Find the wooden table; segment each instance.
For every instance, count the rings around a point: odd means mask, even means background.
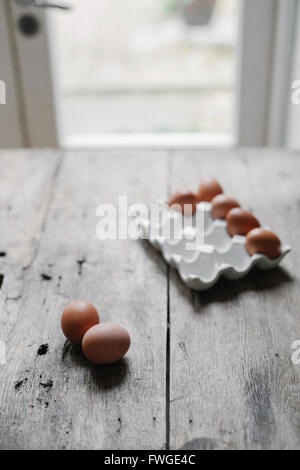
[[[1,291],[0,302],[0,340],[6,344],[6,364],[0,366],[0,448],[19,449],[180,449],[300,449],[300,366],[292,362],[292,342],[300,340],[299,223],[300,201],[300,155],[274,151],[249,150],[235,151],[76,151],[0,151],[0,218],[1,222],[0,255]],[[127,195],[130,202],[149,202],[165,197],[176,189],[195,189],[204,175],[213,175],[247,208],[252,209],[264,225],[270,226],[294,249],[278,269],[268,272],[254,271],[241,281],[221,280],[213,289],[202,293],[192,292],[182,284],[176,272],[168,268],[159,254],[144,241],[99,241],[96,236],[96,207],[103,202],[118,202],[118,195]],[[93,366],[85,360],[79,348],[71,347],[65,340],[60,329],[60,316],[65,304],[76,298],[87,299],[99,307],[103,320],[122,323],[131,333],[132,345],[126,359],[112,366]]]

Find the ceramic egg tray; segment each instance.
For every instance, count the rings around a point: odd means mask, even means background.
[[[150,224],[148,220],[142,221],[141,226],[142,234],[155,247],[161,251],[164,258],[168,264],[177,269],[182,280],[189,288],[200,291],[206,290],[213,286],[221,276],[231,279],[239,279],[243,277],[255,266],[266,271],[276,267],[290,250],[288,245],[282,247],[280,256],[273,260],[262,254],[249,255],[245,246],[247,237],[239,235],[230,236],[227,230],[227,221],[220,219],[212,219],[211,214],[211,203],[202,202],[197,205],[196,211],[201,211],[200,217],[202,221],[201,228],[202,243],[198,244],[196,249],[187,249],[189,243],[194,242],[199,234],[195,225],[195,217],[185,217],[184,227],[180,238],[174,236],[176,223],[183,225],[181,213],[168,212],[167,217],[172,218],[171,231],[169,238],[163,236],[163,228],[166,223],[153,227],[150,234]]]

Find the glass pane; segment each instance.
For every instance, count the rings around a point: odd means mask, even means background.
[[[200,133],[224,133],[229,134],[233,132],[236,70],[235,63],[238,0],[72,0],[72,12],[55,14],[58,70],[63,132],[65,136],[84,134],[113,133],[172,133],[177,132]]]

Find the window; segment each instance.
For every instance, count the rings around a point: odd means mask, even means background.
[[[72,11],[55,15],[57,67],[63,135],[68,138],[83,135],[110,133],[116,134],[149,133],[180,133],[232,135],[234,127],[235,85],[236,72],[235,57],[237,37],[237,21],[238,0],[116,0],[72,0]]]

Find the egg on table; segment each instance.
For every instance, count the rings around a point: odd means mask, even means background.
[[[62,314],[61,321],[61,327],[64,334],[68,340],[75,344],[80,344],[85,333],[89,329],[100,322],[99,314],[95,307],[90,303],[84,300],[77,300],[68,304],[64,310]]]
[[[211,178],[205,178],[201,183],[199,187],[197,195],[198,199],[198,202],[211,202],[213,198],[219,194],[223,193],[222,187],[220,185],[215,179]]]
[[[227,213],[226,218],[228,231],[231,236],[238,235],[236,234],[242,235],[246,235],[251,230],[255,228],[260,227],[260,223],[253,214],[241,208],[237,207],[232,209]]]
[[[281,253],[281,244],[280,240],[276,234],[268,230],[261,228],[256,228],[248,232],[246,239],[246,248],[250,256],[254,255],[256,253],[264,254],[271,259],[275,259],[279,257]]]
[[[108,364],[113,363],[121,359],[127,352],[130,346],[130,337],[126,329],[119,325],[111,323],[101,323],[90,328],[85,334],[82,341],[82,348],[85,355],[89,360],[97,364]]]
[[[168,205],[171,209],[180,211],[181,212],[185,215],[190,216],[194,214],[196,210],[197,198],[197,197],[194,193],[190,192],[186,193],[181,193],[183,194],[178,193],[176,194],[169,200]]]
[[[233,198],[227,195],[223,194],[219,194],[213,198],[211,202],[212,204],[211,214],[214,220],[215,219],[219,218],[221,219],[225,219],[228,212],[232,209],[236,207],[240,207],[239,203]]]

